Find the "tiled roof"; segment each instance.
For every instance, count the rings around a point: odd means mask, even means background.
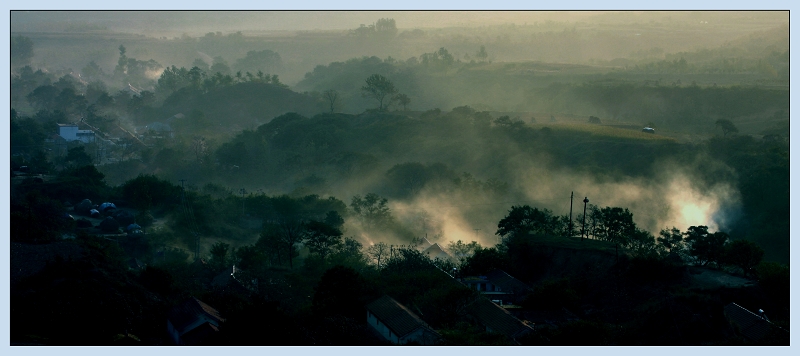
[[[400,303],[387,295],[385,295],[380,298],[367,305],[366,308],[374,315],[394,333],[400,337],[402,337],[421,327],[429,328],[426,323]]]
[[[732,323],[735,324],[741,334],[746,337],[754,341],[759,341],[769,334],[773,329],[778,327],[760,316],[742,307],[735,303],[729,303],[724,309],[725,314]]]
[[[485,298],[481,297],[467,307],[469,314],[476,318],[478,322],[488,329],[492,332],[499,333],[513,339],[533,330],[532,328],[513,316],[507,311]]]
[[[180,333],[185,333],[184,327],[185,328],[204,315],[219,325],[220,323],[225,321],[217,310],[196,298],[192,297],[183,303],[173,308],[170,312],[168,317],[175,329]]]
[[[495,269],[485,274],[488,280],[495,285],[500,287],[504,291],[518,293],[523,293],[531,289],[529,286],[505,272],[499,269]]]

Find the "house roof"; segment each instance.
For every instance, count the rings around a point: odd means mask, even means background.
[[[485,275],[489,281],[500,288],[503,291],[518,293],[523,293],[531,289],[528,285],[510,275],[504,271],[499,269],[494,269]]]
[[[430,258],[433,258],[449,259],[452,257],[437,243],[433,243],[431,246],[422,251],[423,254],[427,254]]]
[[[738,327],[740,333],[747,338],[755,341],[759,341],[769,334],[775,328],[779,328],[766,319],[742,307],[735,303],[731,303],[724,307],[724,312],[730,321]]]
[[[496,304],[485,298],[481,297],[467,307],[469,314],[476,318],[478,322],[493,332],[502,334],[513,339],[533,330],[530,326],[524,323]]]
[[[196,298],[192,297],[183,303],[173,308],[170,312],[168,317],[175,329],[179,331],[181,334],[185,332],[184,328],[195,322],[199,318],[203,316],[218,324],[225,321],[217,310]]]
[[[219,331],[218,327],[208,322],[205,322],[199,326],[187,332],[181,336],[181,340],[184,345],[202,345],[207,343],[211,336],[215,335],[215,333]]]
[[[365,307],[394,333],[400,338],[422,327],[430,329],[427,324],[407,308],[386,294]]]

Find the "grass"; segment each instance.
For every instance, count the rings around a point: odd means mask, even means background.
[[[641,132],[640,129],[633,129],[616,127],[605,125],[582,123],[544,123],[542,124],[531,124],[530,126],[534,128],[539,129],[546,127],[550,128],[555,133],[568,133],[572,132],[585,133],[595,136],[614,139],[619,139],[638,140],[656,142],[677,142],[675,138],[665,136],[657,134],[653,134]]]

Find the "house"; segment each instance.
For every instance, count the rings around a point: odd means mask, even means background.
[[[506,310],[496,304],[485,298],[479,297],[471,304],[466,308],[468,313],[478,325],[482,326],[486,332],[490,332],[504,335],[514,342],[519,343],[518,339],[534,331],[533,327],[523,322],[512,315]]]
[[[84,143],[89,143],[95,141],[95,135],[94,131],[90,130],[79,130],[77,125],[73,124],[58,124],[59,130],[59,136],[68,141],[80,141]]]
[[[735,303],[731,303],[724,307],[724,314],[738,334],[754,342],[760,342],[769,339],[777,340],[785,337],[788,345],[789,332],[775,325],[764,315],[763,311],[759,310],[759,314],[754,313],[742,307]]]
[[[144,127],[144,132],[150,134],[154,137],[163,137],[174,138],[174,132],[172,128],[169,124],[158,122],[154,122]]]
[[[488,298],[501,304],[517,304],[521,302],[524,297],[532,291],[528,285],[499,269],[495,269],[483,276],[473,276],[461,278],[461,282],[470,288],[478,291]]]
[[[214,338],[219,330],[219,327],[225,320],[216,309],[204,303],[196,298],[192,297],[181,304],[172,308],[168,315],[167,326],[168,332],[173,342],[177,345],[199,345],[208,344],[210,340]]]
[[[433,345],[437,343],[440,338],[439,334],[428,326],[425,322],[407,308],[386,294],[366,306],[367,312],[367,322],[374,330],[384,338],[395,344],[401,345],[410,343],[422,345]]]
[[[432,259],[438,258],[444,260],[454,260],[438,243],[433,243],[427,248],[422,251],[423,254],[426,255]]]

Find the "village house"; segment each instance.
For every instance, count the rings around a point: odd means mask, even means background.
[[[403,345],[411,343],[421,345],[435,345],[440,338],[439,334],[428,326],[425,322],[407,308],[389,296],[385,295],[366,306],[367,312],[367,322],[374,330],[384,338],[395,344]]]
[[[525,296],[532,291],[529,286],[505,272],[499,269],[494,269],[485,275],[479,276],[469,276],[461,278],[460,281],[471,289],[477,290],[489,299],[499,304],[519,304]]]
[[[736,333],[754,342],[758,343],[770,338],[778,339],[782,338],[786,338],[788,343],[789,332],[773,324],[766,316],[763,311],[759,310],[759,314],[754,313],[742,307],[735,303],[731,303],[724,307],[724,314],[734,329]]]
[[[217,310],[196,298],[192,297],[181,304],[172,308],[168,315],[167,328],[169,334],[173,342],[177,345],[201,345],[206,344],[215,337],[219,329],[220,324],[225,321]]]
[[[515,343],[519,344],[519,338],[524,336],[534,331],[532,326],[516,318],[507,311],[498,305],[485,298],[480,297],[467,307],[467,312],[477,324],[483,327],[486,332],[497,333],[505,336]]]
[[[68,142],[73,141],[80,141],[84,143],[90,143],[95,141],[95,135],[94,131],[90,130],[79,130],[78,125],[74,124],[58,124],[59,130],[59,136]]]

